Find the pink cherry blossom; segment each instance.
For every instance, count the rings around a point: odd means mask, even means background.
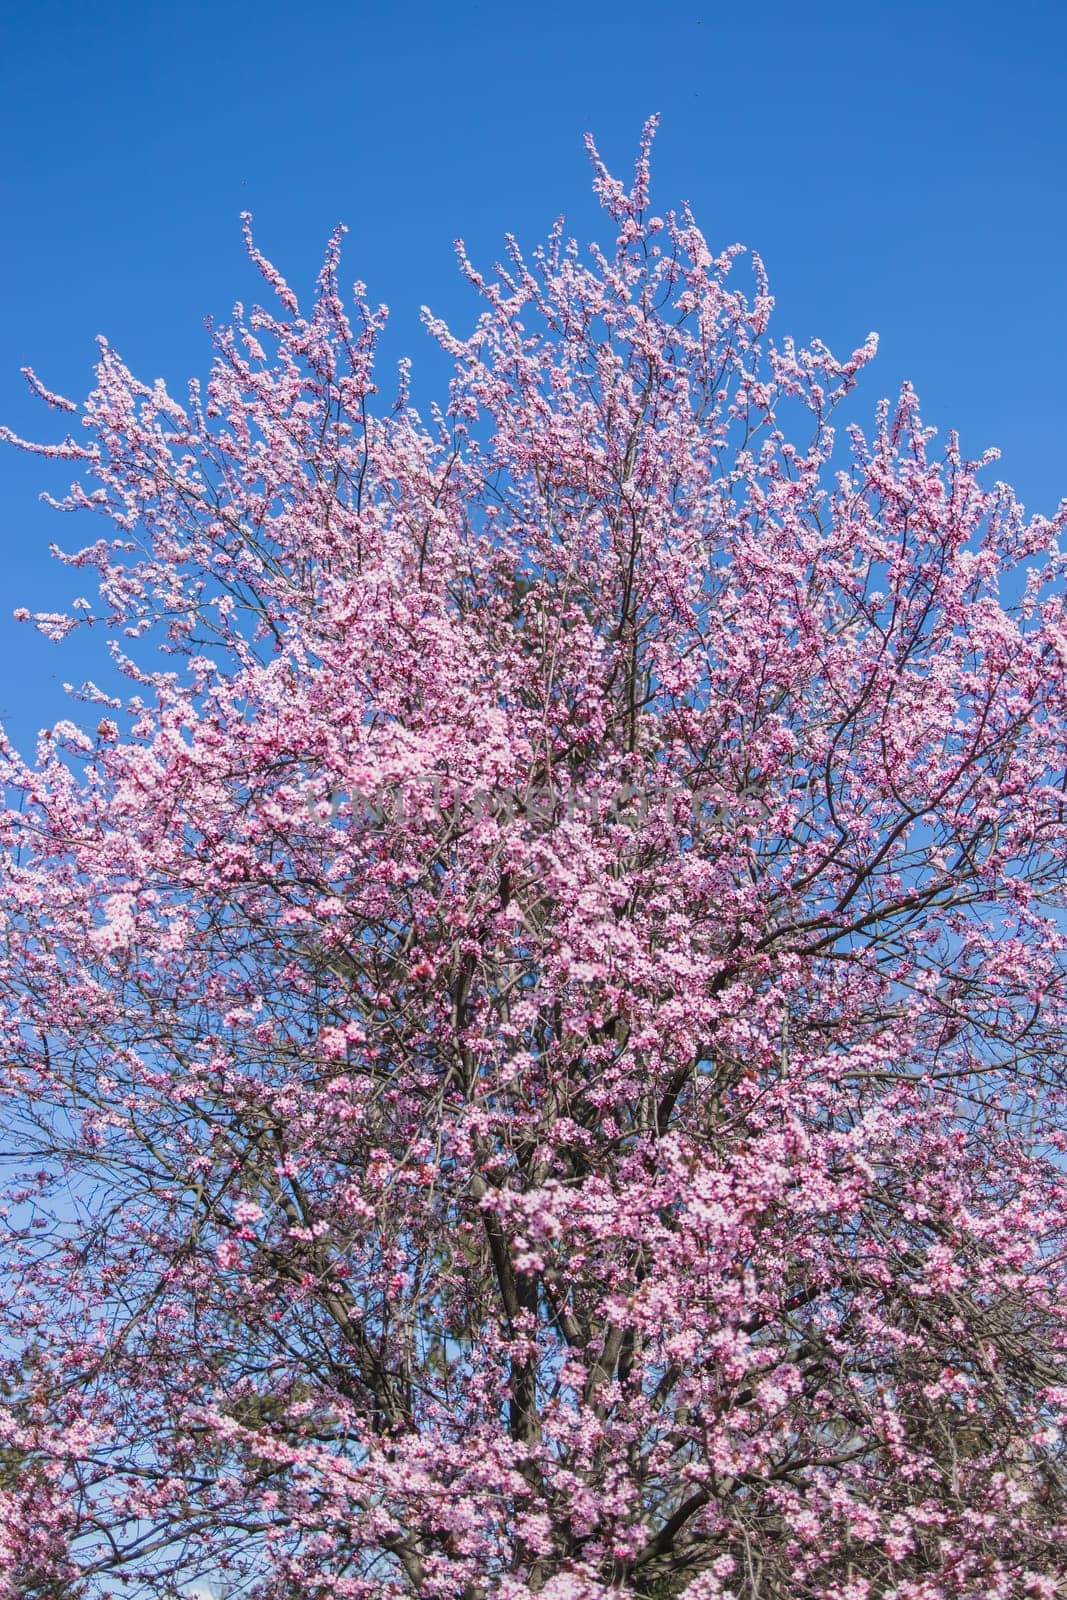
[[[773,304],[760,260],[709,247],[687,208],[649,214],[650,124],[630,189],[592,155],[608,238],[584,251],[559,224],[532,254],[511,240],[493,273],[459,262],[483,309],[467,337],[425,317],[455,367],[450,393],[424,417],[373,368],[385,309],[342,296],[335,234],[309,307],[247,238],[271,299],[215,331],[215,365],[183,402],[135,378],[105,341],[85,406],[36,390],[78,420],[78,439],[29,447],[77,466],[65,507],[104,518],[105,534],[65,558],[100,590],[89,611],[35,618],[46,634],[102,635],[123,692],[87,687],[32,757],[0,741],[0,1027],[6,1143],[0,1300],[0,1595],[91,1599],[215,1588],[264,1600],[682,1600],[972,1600],[1063,1593],[1067,1398],[1064,859],[1067,854],[1067,623],[1061,513],[1031,517],[951,433],[939,444],[909,386],[863,430],[831,420],[876,351],[872,335],[845,359],[767,332]]]

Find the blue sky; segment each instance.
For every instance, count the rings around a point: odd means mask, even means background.
[[[507,229],[532,245],[562,210],[583,240],[597,227],[581,135],[591,129],[613,168],[628,172],[644,117],[660,111],[652,190],[661,210],[688,198],[713,246],[740,240],[764,254],[778,306],[772,328],[850,351],[874,327],[883,351],[863,380],[861,414],[908,376],[919,388],[928,422],[960,428],[969,452],[1000,445],[1000,468],[1033,509],[1050,511],[1067,491],[1067,311],[1064,294],[1067,221],[1067,5],[1031,3],[765,4],[556,4],[282,4],[275,0],[7,4],[0,8],[0,196],[5,244],[0,256],[0,420],[22,433],[49,433],[56,421],[26,394],[18,368],[32,363],[48,386],[80,398],[89,387],[94,335],[103,332],[142,378],[164,377],[178,390],[209,361],[203,318],[256,293],[241,248],[238,213],[253,210],[258,241],[299,289],[311,281],[331,225],[347,222],[346,278],[361,277],[394,314],[388,354],[410,353],[431,387],[439,368],[416,314],[424,301],[463,329],[478,309],[455,272],[451,240],[464,235],[475,260],[491,264]],[[37,729],[65,713],[61,682],[90,674],[102,640],[50,645],[10,618],[14,606],[56,610],[77,589],[46,552],[49,541],[79,544],[82,530],[36,502],[39,489],[62,490],[64,472],[5,449],[0,454],[0,719],[27,749]]]

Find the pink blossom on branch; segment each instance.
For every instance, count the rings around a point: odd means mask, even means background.
[[[713,255],[689,212],[648,213],[650,123],[630,190],[593,160],[612,239],[584,253],[562,231],[484,275],[459,257],[485,308],[469,339],[426,317],[456,365],[448,401],[428,419],[378,400],[372,362],[385,311],[341,298],[336,234],[309,310],[248,240],[274,300],[216,331],[213,374],[182,403],[136,380],[104,342],[79,444],[40,447],[82,463],[65,506],[106,517],[111,533],[65,559],[99,576],[97,615],[130,689],[103,720],[51,729],[32,763],[3,745],[1,1005],[8,1160],[0,1321],[7,1417],[1,1487],[8,1590],[98,1597],[230,1584],[264,1600],[514,1599],[957,1600],[1062,1593],[1066,1401],[1064,923],[1067,622],[1057,519],[1033,518],[950,437],[939,450],[910,388],[839,442],[830,417],[873,354],[763,341],[773,303],[758,258],[751,298],[736,286],[738,248]]]

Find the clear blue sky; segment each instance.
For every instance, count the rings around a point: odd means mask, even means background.
[[[595,226],[581,134],[592,129],[614,168],[628,171],[643,118],[661,111],[653,194],[661,209],[689,198],[713,246],[740,240],[764,253],[779,306],[773,327],[849,350],[875,327],[883,352],[864,380],[862,411],[908,376],[918,385],[930,423],[958,426],[973,453],[994,442],[1004,450],[1000,469],[1034,509],[1050,510],[1067,491],[1067,323],[1064,290],[1067,237],[1067,5],[951,0],[891,4],[685,3],[383,4],[97,0],[95,4],[8,0],[0,6],[0,183],[3,217],[0,419],[21,432],[47,431],[56,421],[26,397],[18,368],[32,363],[49,386],[80,398],[89,385],[94,335],[103,331],[140,375],[176,384],[208,364],[203,318],[254,292],[239,238],[238,213],[253,210],[259,242],[299,288],[311,280],[330,226],[347,221],[346,278],[361,276],[395,314],[389,353],[409,351],[432,377],[434,354],[416,319],[424,301],[463,327],[476,308],[454,271],[451,240],[463,234],[477,260],[492,262],[506,229],[533,244],[562,210],[583,239]],[[47,556],[48,542],[81,543],[79,526],[36,504],[36,491],[64,484],[43,462],[0,452],[0,715],[21,745],[64,711],[60,684],[92,670],[83,644],[51,646],[9,618],[14,606],[56,610],[77,588]]]

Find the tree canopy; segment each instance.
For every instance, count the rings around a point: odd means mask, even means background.
[[[179,1594],[200,1579],[264,1600],[609,1600],[955,1600],[1062,1595],[1067,1370],[1064,918],[1067,627],[1060,516],[1032,518],[951,435],[938,447],[910,388],[836,439],[831,416],[875,351],[873,337],[847,360],[766,334],[773,305],[758,257],[738,289],[739,246],[714,255],[687,209],[656,216],[649,203],[649,126],[630,188],[593,162],[609,240],[584,252],[563,231],[483,275],[459,256],[485,307],[469,339],[426,317],[456,369],[447,402],[420,418],[405,388],[383,403],[372,370],[385,311],[339,293],[340,233],[331,241],[310,311],[247,238],[272,298],[216,332],[211,379],[182,402],[134,377],[106,343],[84,407],[37,389],[82,422],[77,438],[33,448],[76,464],[68,508],[104,517],[106,533],[67,559],[99,582],[99,602],[36,621],[54,636],[95,624],[126,682],[49,731],[33,760],[1,746],[0,1086],[7,1137],[0,1546],[8,1594]]]

